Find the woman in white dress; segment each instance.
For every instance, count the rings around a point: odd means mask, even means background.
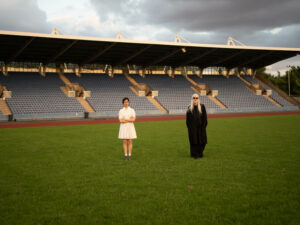
[[[133,147],[132,143],[132,139],[136,139],[137,137],[134,125],[135,120],[136,116],[134,109],[133,109],[128,105],[130,104],[129,100],[126,96],[122,101],[122,102],[124,106],[119,112],[120,129],[118,138],[123,140],[123,146],[125,158],[125,160],[131,160],[132,147]]]

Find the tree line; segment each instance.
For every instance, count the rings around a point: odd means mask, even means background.
[[[300,66],[291,66],[288,71],[286,71],[285,75],[280,75],[279,71],[277,76],[273,76],[270,74],[266,73],[266,69],[265,67],[257,70],[257,75],[258,75],[270,81],[271,82],[286,93],[289,94],[289,84],[288,79],[290,79],[290,95],[295,96],[300,96]]]

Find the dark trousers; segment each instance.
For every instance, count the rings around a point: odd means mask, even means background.
[[[196,158],[203,157],[203,152],[206,145],[207,144],[191,144],[190,147],[191,157]]]

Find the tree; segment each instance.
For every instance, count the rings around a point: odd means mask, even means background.
[[[286,70],[286,74],[287,80],[289,75],[290,77],[290,91],[291,95],[300,95],[300,68],[298,65],[297,67],[293,66],[287,71]]]
[[[286,71],[285,75],[282,76],[281,77],[279,72],[278,75],[280,76],[277,76],[275,77],[267,73],[266,72],[266,68],[261,68],[257,70],[257,75],[262,77],[270,81],[276,86],[288,94],[289,91],[288,86],[288,76],[290,76],[290,94],[292,95],[299,96],[300,94],[300,66],[294,67],[296,66],[291,66],[288,71]]]

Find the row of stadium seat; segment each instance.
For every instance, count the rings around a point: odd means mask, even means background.
[[[159,102],[169,110],[183,110],[187,109],[188,105],[190,104],[191,98],[194,92],[191,88],[192,84],[187,81],[183,76],[176,76],[174,79],[165,75],[147,75],[144,79],[138,75],[131,75],[137,82],[141,83],[145,83],[150,86],[154,90],[158,90],[159,94],[157,98]],[[201,103],[205,104],[207,108],[218,108],[220,107],[210,100],[209,100],[207,96],[200,96]]]
[[[79,112],[84,112],[84,109],[81,105],[76,99],[72,98],[67,98],[64,93],[60,90],[60,86],[65,85],[58,77],[58,75],[50,74],[46,77],[42,77],[37,73],[11,73],[6,77],[2,76],[0,80],[2,84],[7,86],[8,88],[13,94],[12,98],[6,98],[7,102],[11,109],[14,114],[23,114],[42,113],[46,113]]]
[[[14,114],[51,113],[78,112],[84,112],[85,110],[75,98],[68,98],[59,88],[65,84],[60,80],[57,74],[48,74],[44,78],[37,73],[10,73],[8,77],[0,75],[0,83],[7,86],[14,96],[6,101]],[[154,111],[158,109],[144,97],[139,97],[128,88],[131,84],[124,75],[116,74],[113,79],[107,75],[99,74],[85,74],[81,77],[78,77],[74,74],[64,74],[72,83],[78,83],[86,89],[91,91],[92,95],[87,99],[97,112],[118,112],[122,105],[122,97],[130,97],[131,105],[137,112]],[[232,75],[228,79],[222,76],[204,76],[200,78],[196,76],[189,77],[198,83],[204,83],[214,90],[218,90],[218,94],[217,98],[226,105],[229,109],[246,108],[253,110],[253,108],[273,108],[275,105],[262,96],[254,95],[238,77]],[[138,75],[130,75],[139,83],[145,83],[153,89],[159,91],[159,95],[157,99],[166,109],[184,111],[190,103],[191,97],[194,92],[190,87],[193,85],[182,76],[176,76],[172,78],[166,75],[147,75],[144,79]],[[208,109],[216,109],[221,108],[206,96],[200,96],[201,102],[205,104]],[[281,104],[288,107],[292,105],[281,97],[273,90],[272,97]],[[247,76],[243,77],[252,83],[259,83],[266,88],[271,89],[257,80]]]
[[[266,89],[271,89],[272,91],[272,98],[274,99],[282,105],[285,106],[294,106],[289,102],[287,101],[283,98],[274,90],[273,90],[268,86],[256,79],[252,77],[248,76],[243,76],[243,78],[244,78],[248,81],[254,84],[259,84],[265,88]]]
[[[145,97],[139,97],[128,88],[132,84],[122,75],[117,75],[113,78],[106,75],[84,74],[82,78],[77,77],[75,74],[64,74],[72,83],[78,83],[83,86],[86,90],[90,90],[92,94],[88,100],[93,107],[97,111],[119,111],[122,107],[122,98],[127,97],[131,100],[131,105],[136,111],[145,110],[157,110],[157,108],[150,103]]]

